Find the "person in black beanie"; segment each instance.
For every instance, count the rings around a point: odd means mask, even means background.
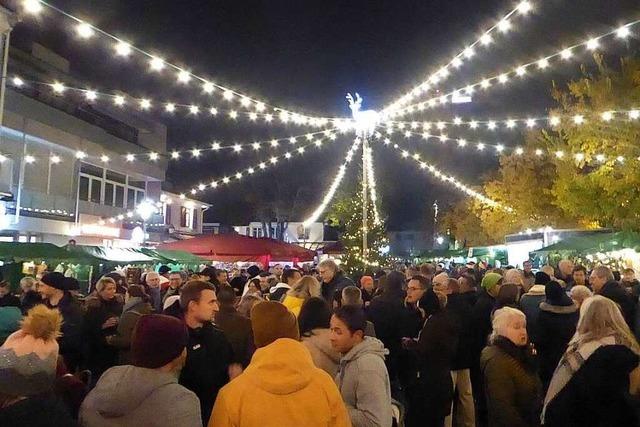
[[[70,372],[75,372],[81,365],[83,361],[83,313],[79,303],[73,297],[66,288],[67,280],[63,274],[56,272],[52,272],[44,275],[38,284],[38,291],[42,297],[45,305],[50,308],[57,308],[63,316],[62,330],[62,336],[57,339],[60,347],[59,352]]]
[[[576,330],[576,326],[579,318],[579,310],[577,306],[567,295],[559,283],[555,281],[550,281],[545,288],[546,299],[541,303],[538,318],[536,335],[537,339],[536,345],[539,357],[540,367],[540,375],[545,392],[559,362]]]

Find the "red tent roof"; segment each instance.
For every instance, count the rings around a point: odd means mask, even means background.
[[[163,244],[158,246],[159,249],[178,250],[185,251],[212,260],[230,262],[246,261],[250,262],[289,261],[297,262],[313,260],[315,253],[299,246],[268,238],[255,238],[234,234],[219,234],[215,235],[205,235],[190,239]]]

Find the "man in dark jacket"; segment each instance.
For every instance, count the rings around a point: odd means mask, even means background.
[[[626,322],[633,332],[634,328],[635,305],[632,298],[619,283],[614,280],[613,274],[609,268],[605,266],[599,266],[594,268],[590,276],[590,284],[592,285],[594,293],[598,294],[610,299],[619,305]]]
[[[327,259],[319,263],[318,270],[322,280],[322,296],[328,303],[332,304],[333,301],[336,294],[340,294],[345,287],[350,286],[356,286],[352,280],[345,276],[336,263],[331,259]]]
[[[62,315],[63,320],[61,330],[62,334],[58,339],[60,349],[59,352],[70,372],[75,372],[81,365],[83,361],[83,314],[82,309],[79,304],[66,289],[66,280],[63,274],[56,272],[52,272],[44,275],[41,279],[38,285],[38,291],[42,297],[45,305],[50,308],[57,308]]]
[[[459,327],[458,341],[451,365],[451,374],[453,382],[453,387],[457,397],[456,413],[455,417],[458,421],[458,425],[469,427],[475,426],[475,410],[471,382],[470,371],[473,364],[472,353],[468,350],[473,347],[474,333],[472,318],[472,312],[475,302],[468,289],[468,278],[461,277],[460,279],[449,279],[447,288],[448,294],[446,309]],[[445,425],[451,426],[452,413],[447,418]],[[460,293],[464,285],[466,293]]]
[[[213,325],[211,321],[219,308],[217,298],[212,284],[208,282],[193,280],[183,286],[180,296],[180,306],[183,312],[184,321],[188,328],[189,338],[187,349],[187,359],[179,379],[179,383],[195,393],[200,401],[203,424],[207,425],[216,398],[219,390],[242,371],[241,365],[233,364],[233,350],[223,332]]]
[[[233,350],[234,356],[234,361],[240,363],[244,368],[248,365],[255,350],[255,346],[253,340],[253,334],[251,324],[251,320],[238,313],[234,306],[236,297],[233,289],[228,286],[223,286],[217,293],[218,300],[220,307],[219,311],[215,315],[215,324],[223,331]]]

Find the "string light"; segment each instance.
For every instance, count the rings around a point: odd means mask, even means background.
[[[333,198],[344,177],[347,167],[353,158],[353,154],[357,151],[361,143],[361,139],[356,138],[346,155],[344,161],[340,167],[331,185],[327,191],[321,203],[303,223],[303,227],[308,227],[315,222],[325,210]]]
[[[513,129],[520,125],[531,127],[542,122],[546,122],[551,126],[557,126],[561,124],[563,120],[569,121],[575,125],[582,125],[588,122],[587,118],[594,121],[601,120],[605,122],[611,121],[615,119],[621,120],[636,119],[640,118],[640,110],[635,109],[631,110],[616,109],[606,111],[599,113],[596,112],[588,114],[568,115],[560,116],[556,114],[547,116],[539,116],[531,118],[494,118],[483,120],[464,120],[459,117],[455,117],[452,122],[445,121],[441,121],[437,129],[444,129],[447,125],[466,126],[471,130],[479,129],[482,124],[489,130],[496,130],[501,128],[502,126],[507,129]],[[395,121],[388,121],[381,123],[389,130],[396,126],[400,128],[411,122]]]
[[[409,105],[403,108],[398,107],[390,109],[383,110],[384,117],[397,117],[405,115],[412,112],[421,111],[428,107],[433,107],[444,98],[449,99],[453,96],[469,88],[480,87],[484,89],[488,89],[493,81],[498,81],[502,83],[506,83],[510,75],[518,75],[518,71],[537,64],[539,70],[546,69],[552,59],[558,58],[569,60],[573,55],[573,50],[583,47],[591,51],[599,48],[601,40],[607,37],[618,35],[619,28],[578,43],[546,56],[533,61],[518,65],[510,71],[505,71],[462,88],[458,88],[434,98],[415,104]],[[635,20],[622,26],[628,30],[632,27],[639,24],[640,20]],[[542,63],[544,67],[539,66]]]
[[[371,200],[373,206],[374,218],[374,224],[377,225],[381,224],[380,214],[377,205],[377,196],[376,183],[373,162],[372,151],[371,147],[368,147],[365,154],[365,159],[367,171],[367,183]]]
[[[493,40],[492,35],[495,31],[506,33],[512,27],[511,20],[514,14],[518,13],[524,15],[530,12],[532,8],[531,2],[524,0],[519,3],[516,7],[500,19],[491,27],[480,35],[481,36],[457,54],[445,65],[438,67],[438,70],[430,75],[422,82],[411,90],[392,102],[389,106],[383,109],[383,115],[393,115],[391,114],[427,91],[434,88],[436,84],[445,78],[450,74],[451,68],[458,69],[463,64],[465,59],[469,61],[475,54],[475,47],[480,44],[484,46],[490,45]]]
[[[454,177],[446,174],[436,168],[432,165],[422,160],[419,160],[413,159],[420,167],[420,169],[427,171],[437,178],[444,182],[450,183],[469,196],[474,198],[482,203],[494,208],[499,208],[507,211],[508,212],[513,212],[513,209],[479,193],[462,183]],[[406,154],[405,156],[406,150],[401,149],[398,144],[394,144],[393,148],[402,153],[402,158],[414,158]]]

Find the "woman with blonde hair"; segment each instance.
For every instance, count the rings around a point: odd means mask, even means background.
[[[53,392],[59,349],[57,339],[60,335],[62,317],[59,311],[40,304],[31,309],[21,323],[21,328],[9,336],[0,350],[0,408],[0,425],[13,426],[59,425],[64,426],[75,425],[67,409],[61,400],[56,397]]]
[[[581,307],[577,329],[553,375],[545,400],[542,416],[542,421],[545,426],[626,426],[639,425],[637,415],[629,395],[637,395],[640,390],[640,346],[627,325],[617,304],[607,298],[600,296],[593,296],[585,301]]]
[[[305,301],[312,297],[322,297],[322,292],[321,285],[318,280],[311,276],[304,276],[296,283],[293,286],[287,293],[282,303],[297,317],[300,313],[301,308]]]
[[[492,331],[489,341],[489,345],[482,351],[480,365],[484,380],[484,389],[488,411],[488,423],[490,427],[539,426],[539,416],[542,385],[537,373],[537,367],[535,353],[529,342],[527,331],[525,314],[519,310],[509,307],[504,307],[495,311],[492,321]]]

